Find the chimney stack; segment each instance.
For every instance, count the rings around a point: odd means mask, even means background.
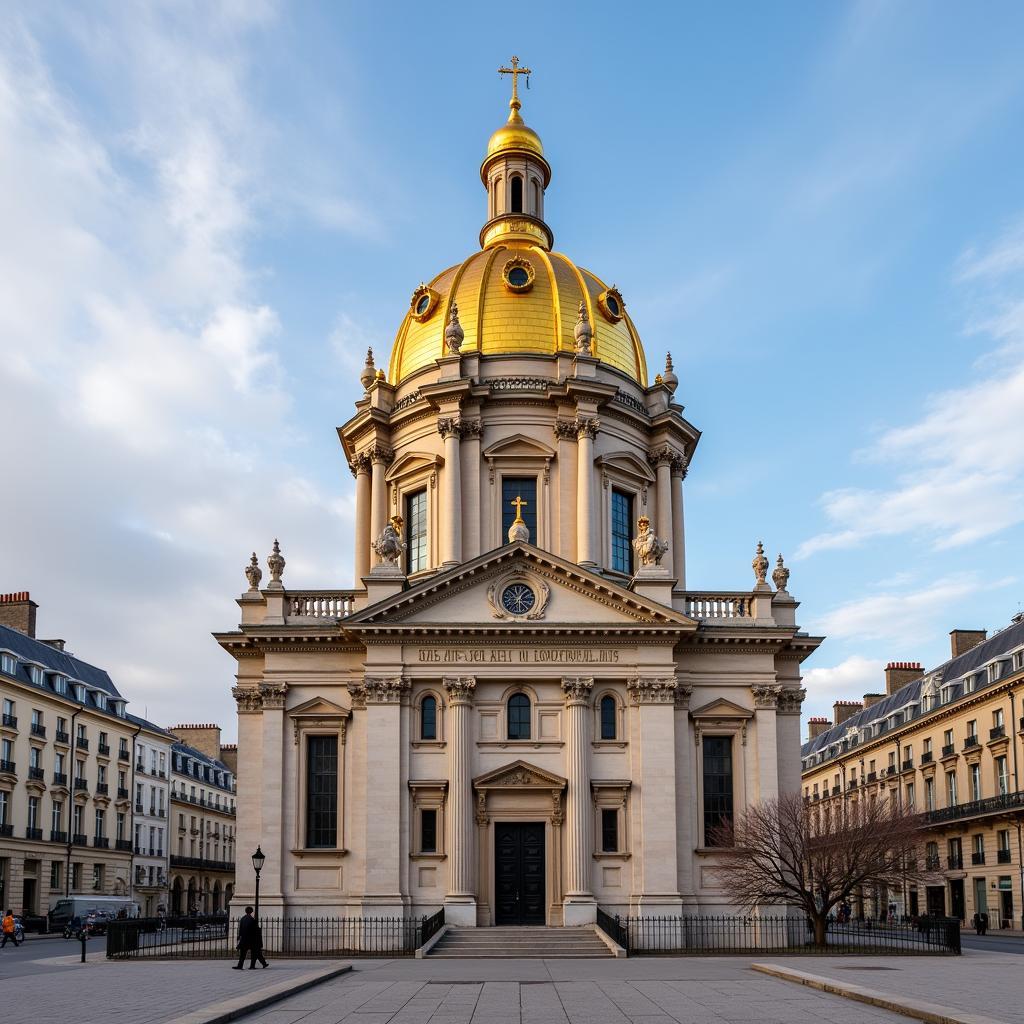
[[[863,702],[863,707],[866,709],[871,707],[885,698],[886,694],[878,693],[870,693],[864,695]]]
[[[967,652],[987,639],[987,630],[980,630],[955,629],[950,632],[951,650],[951,657],[955,658]]]
[[[217,760],[221,760],[220,727],[215,724],[179,724],[168,728],[169,732],[182,742],[194,748],[207,756]]]
[[[833,706],[834,714],[834,725],[839,725],[845,721],[857,712],[863,709],[861,702],[855,701],[836,701]]]
[[[808,721],[809,735],[809,740],[813,740],[830,728],[830,723],[828,718],[824,717],[811,717]]]
[[[0,594],[0,624],[17,630],[32,638],[36,637],[36,613],[38,605],[30,599],[29,591]]]
[[[921,677],[924,673],[923,666],[918,662],[889,662],[885,669],[886,689],[887,695],[891,695],[907,684]]]

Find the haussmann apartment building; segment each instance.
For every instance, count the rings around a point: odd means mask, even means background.
[[[808,804],[890,798],[925,816],[921,848],[926,873],[915,881],[908,880],[896,891],[859,893],[853,912],[876,919],[891,911],[899,915],[948,914],[970,922],[975,913],[988,913],[991,928],[1022,926],[1024,792],[1021,779],[1024,728],[1024,616],[1017,614],[1009,625],[988,637],[985,631],[957,629],[951,632],[951,659],[926,672],[919,663],[891,662],[885,670],[886,693],[835,702],[833,719],[810,718],[809,738],[801,750],[803,795]]]

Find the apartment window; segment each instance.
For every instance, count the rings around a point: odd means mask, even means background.
[[[632,574],[632,558],[633,554],[632,543],[633,496],[617,489],[613,489],[611,495],[611,569],[626,574]],[[663,531],[665,526],[661,524]]]
[[[51,890],[61,890],[62,868],[62,864],[58,861],[52,861],[50,867],[50,886]]]
[[[420,849],[422,853],[437,853],[437,808],[421,809],[420,815],[421,837]]]
[[[507,738],[511,740],[529,740],[531,735],[531,704],[528,696],[518,692],[510,697],[507,706]]]
[[[28,796],[28,810],[27,825],[28,829],[33,830],[38,829],[39,825],[39,797],[35,796]]]
[[[997,789],[998,795],[1006,795],[1009,791],[1008,762],[1006,755],[995,758],[995,764]]]
[[[97,863],[93,865],[92,874],[92,888],[95,890],[102,890],[103,886],[103,865]]]
[[[1001,728],[1004,724],[1004,710],[1000,708],[993,711],[993,728]]]
[[[957,795],[957,777],[955,771],[946,772],[947,790],[947,806],[951,807],[956,806],[958,802]]]
[[[0,826],[9,824],[10,796],[8,792],[4,790],[0,790]]]
[[[435,697],[429,695],[423,698],[420,707],[420,739],[426,741],[433,741],[437,739],[437,701]]]
[[[427,490],[421,490],[407,496],[405,502],[406,552],[407,572],[411,574],[427,568]]]
[[[970,789],[971,793],[970,800],[976,801],[981,799],[981,774],[980,765],[974,764],[970,766]]]
[[[41,750],[36,747],[30,747],[29,763],[30,767],[37,769],[40,767],[40,760]]]
[[[118,812],[116,816],[116,839],[119,841],[123,841],[125,837],[126,827],[126,814],[123,812]]]
[[[983,863],[984,853],[984,834],[975,834],[972,838],[972,851],[976,856],[979,855],[982,859],[976,862]]]
[[[925,780],[925,804],[926,810],[931,811],[935,809],[935,803],[934,780],[930,778]]]
[[[997,834],[997,847],[1000,854],[1005,856],[1000,857],[1000,862],[1009,862],[1010,846],[1010,830],[1000,830]]]
[[[11,676],[16,675],[17,659],[12,655],[5,653],[0,655],[0,672]]]
[[[72,818],[73,822],[73,835],[83,835],[83,818],[84,810],[83,806],[77,804],[73,806]]]
[[[923,742],[923,753],[931,753],[933,748],[932,747],[932,742],[931,738],[926,738]]]
[[[957,868],[962,866],[962,840],[958,837],[948,839],[948,846],[949,868]]]
[[[895,767],[896,755],[894,751],[890,751],[888,755],[888,762],[890,768]]]
[[[121,737],[119,743],[119,754],[123,755],[128,753],[127,738]]]
[[[602,852],[614,853],[619,851],[618,808],[601,808],[601,832]]]
[[[906,784],[906,803],[908,810],[912,811],[915,804],[915,784],[912,782]]]
[[[904,761],[911,761],[913,758],[913,749],[912,745],[905,745],[903,749],[903,757]]]
[[[33,709],[31,713],[31,723],[33,730],[37,730],[43,726],[43,712],[37,709]]]
[[[733,814],[733,791],[732,738],[723,736],[704,736],[703,742],[704,843],[707,847],[719,841],[713,834],[716,828],[731,821]]]
[[[307,786],[306,845],[310,848],[332,848],[337,845],[338,739],[336,735],[314,735],[307,738]]]
[[[947,729],[944,733],[944,745],[948,746],[952,745],[954,741],[953,736],[953,729]]]
[[[87,744],[87,733],[86,726],[81,723],[77,725],[77,739],[80,743],[84,740]]]
[[[10,763],[13,759],[13,744],[11,740],[5,738],[0,743],[0,760]]]
[[[82,888],[83,866],[81,863],[72,863],[72,876],[71,889],[76,892],[81,892]]]
[[[67,719],[62,717],[57,718],[56,728],[58,733],[67,734]]]
[[[100,731],[98,737],[98,745],[102,753],[102,748],[106,748],[109,746],[108,741],[108,734],[104,731]]]
[[[600,734],[602,740],[616,740],[616,730],[617,706],[614,697],[607,695],[600,700]]]
[[[97,838],[102,838],[104,834],[105,818],[105,813],[101,810],[95,810],[94,829],[94,836]]]
[[[508,532],[516,517],[516,507],[511,503],[518,498],[522,499],[521,516],[529,531],[531,542],[536,544],[538,540],[537,527],[537,483],[535,477],[502,477],[502,543],[508,543]]]
[[[968,739],[976,739],[977,735],[977,720],[969,720],[967,723],[967,733]]]

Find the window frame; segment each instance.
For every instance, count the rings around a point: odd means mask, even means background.
[[[412,576],[430,568],[430,515],[429,488],[425,485],[415,489],[411,488],[403,493],[403,517],[405,524],[404,532],[406,545],[405,560],[406,574]],[[421,544],[414,547],[412,530],[413,516],[413,502],[419,502],[422,498],[422,512],[420,516],[422,523],[422,533],[415,535],[421,539]],[[416,558],[414,565],[414,554]]]
[[[525,691],[518,689],[505,699],[505,712],[504,739],[509,742],[533,742],[534,727],[533,718],[534,718],[535,702]],[[511,731],[512,721],[512,704],[518,697],[526,701],[526,722],[527,736],[518,735],[513,736]],[[522,706],[517,703],[517,707]]]
[[[312,851],[335,851],[341,848],[342,819],[341,795],[343,787],[343,751],[344,745],[337,730],[324,730],[314,729],[304,732],[302,769],[303,791],[301,822],[302,849]],[[314,844],[310,842],[312,826],[311,817],[312,812],[310,786],[312,774],[311,757],[311,741],[329,740],[333,739],[335,744],[334,801],[334,844]]]
[[[636,492],[615,483],[610,489],[608,526],[609,542],[609,553],[608,566],[611,571],[631,578],[635,572],[635,555],[632,545],[637,497]],[[624,549],[626,558],[626,569],[616,563],[617,540],[621,539],[616,530],[616,498],[623,500],[626,504],[625,521]]]
[[[591,779],[593,832],[592,836],[593,858],[597,860],[618,859],[628,859],[631,855],[631,838],[629,830],[630,815],[628,814],[630,793],[632,784],[630,780],[601,780]],[[606,850],[604,844],[604,818],[606,814],[615,814],[617,847],[613,850]]]
[[[438,691],[433,689],[427,689],[416,696],[413,706],[414,717],[413,728],[413,739],[411,745],[415,748],[440,748],[445,746],[444,732],[445,706],[444,699]],[[435,701],[435,738],[427,739],[423,737],[423,704],[429,697]]]
[[[447,780],[409,780],[411,812],[410,860],[443,860],[447,857],[446,844],[446,810],[448,786]],[[436,815],[435,820],[435,850],[423,850],[422,819],[422,811],[434,811]]]
[[[711,844],[708,840],[708,821],[707,794],[708,778],[707,780],[705,745],[708,740],[725,740],[729,746],[729,751],[731,792],[728,796],[731,808],[731,817],[735,817],[737,806],[742,806],[737,803],[736,788],[737,764],[735,734],[716,731],[710,731],[701,733],[699,752],[699,762],[701,767],[700,784],[700,813],[699,826],[703,848],[711,850],[721,849],[721,847]]]

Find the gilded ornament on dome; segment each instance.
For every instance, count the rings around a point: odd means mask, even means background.
[[[410,316],[418,322],[422,323],[429,319],[436,309],[441,297],[438,292],[421,282],[410,298]]]
[[[578,311],[578,319],[574,329],[574,336],[576,344],[577,355],[590,356],[593,334],[593,328],[590,322],[585,302],[580,300]]]
[[[613,286],[600,292],[597,298],[599,308],[606,319],[613,323],[618,323],[623,319],[625,312],[625,304],[617,287]]]
[[[502,270],[502,279],[507,289],[513,293],[520,294],[530,291],[534,284],[536,273],[532,263],[522,256],[515,256],[506,262]]]
[[[457,303],[453,301],[450,308],[449,322],[445,330],[445,339],[448,351],[453,355],[459,353],[464,339],[464,330],[461,325],[459,319]]]

